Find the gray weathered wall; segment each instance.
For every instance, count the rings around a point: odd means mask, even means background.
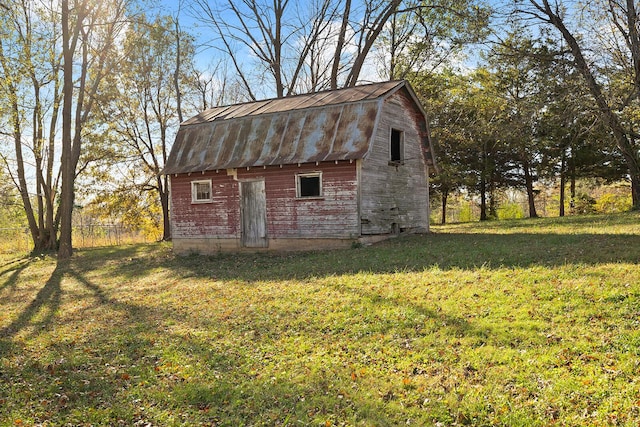
[[[361,162],[360,177],[361,186],[360,197],[362,235],[391,233],[397,231],[427,232],[429,225],[429,214],[428,173],[424,153],[427,135],[427,126],[421,113],[404,88],[386,100],[380,115],[372,148],[369,156]],[[390,136],[392,128],[404,131],[404,163],[399,165],[390,165]]]

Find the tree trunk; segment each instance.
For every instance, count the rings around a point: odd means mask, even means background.
[[[275,24],[275,37],[273,41],[273,49],[274,55],[273,62],[271,65],[274,75],[276,88],[276,94],[278,98],[284,98],[284,86],[282,64],[282,18],[284,11],[284,6],[280,0],[276,0],[272,3],[274,4]]]
[[[171,240],[170,212],[169,201],[168,181],[168,177],[166,175],[158,178],[158,190],[160,198],[161,205],[163,217],[163,235],[162,240],[167,241]]]
[[[640,210],[640,169],[635,173],[630,173],[631,180],[631,184],[632,202],[634,210]]]
[[[528,161],[524,161],[523,164],[525,183],[528,201],[529,215],[530,218],[536,218],[538,217],[535,205],[535,195],[533,185],[533,177],[532,177]]]
[[[59,259],[66,259],[72,256],[72,214],[74,198],[74,191],[75,169],[72,163],[72,122],[73,72],[73,52],[69,24],[69,7],[68,0],[61,0],[62,12],[61,16],[62,30],[63,70],[63,96],[62,119],[62,150],[61,163],[62,179],[60,210],[60,242],[58,252]]]
[[[58,119],[60,108],[60,86],[59,79],[56,79],[54,86],[54,103],[52,108],[50,120],[48,141],[47,154],[46,176],[44,189],[46,198],[46,214],[45,218],[47,231],[49,229],[50,250],[57,250],[58,225],[55,210],[58,180],[53,178],[54,160],[55,156]],[[55,64],[55,68],[59,69],[59,59]]]
[[[394,13],[390,27],[391,37],[389,49],[390,49],[389,56],[389,74],[388,76],[389,80],[396,80],[396,72],[398,48],[397,43],[397,18]]]
[[[480,221],[485,221],[488,219],[487,214],[486,191],[486,181],[484,176],[481,177],[480,190],[481,201],[480,206]]]
[[[338,75],[340,68],[340,61],[342,54],[342,52],[346,37],[346,33],[349,21],[351,9],[351,0],[346,0],[345,5],[344,14],[343,12],[341,27],[338,36],[338,38],[334,53],[330,79],[330,89],[334,90],[338,88]]]
[[[448,192],[443,190],[442,195],[442,209],[441,224],[446,224],[446,214],[447,208]]]
[[[72,216],[74,208],[76,175],[78,162],[80,158],[83,128],[92,110],[101,81],[106,72],[105,65],[121,23],[122,5],[111,5],[112,11],[116,14],[109,23],[99,23],[107,31],[102,36],[100,50],[89,44],[92,39],[92,25],[99,25],[94,23],[86,23],[88,13],[93,13],[92,9],[85,6],[73,8],[77,15],[70,19],[69,0],[61,0],[61,6],[63,73],[63,85],[61,178],[62,183],[59,212],[60,228],[60,243],[58,251],[58,259],[66,259],[72,256]],[[75,83],[73,61],[78,46],[80,47],[79,70]],[[97,51],[97,56],[92,55]]]
[[[496,187],[495,183],[492,178],[489,183],[489,189],[488,193],[489,195],[488,214],[488,218],[493,219],[497,219],[498,217],[497,211],[498,205],[497,207]]]
[[[480,154],[481,156],[481,165],[482,165],[480,177],[480,194],[481,198],[480,209],[480,221],[484,221],[488,220],[487,211],[487,200],[486,196],[487,188],[487,176],[490,174],[487,172],[488,168],[487,141],[486,140],[483,144],[482,150]]]
[[[564,147],[561,158],[560,177],[560,186],[559,190],[560,192],[559,199],[560,197],[559,204],[559,216],[564,218],[565,214],[565,196],[566,174],[565,170],[566,166],[566,153]]]
[[[175,31],[176,53],[176,63],[175,70],[173,78],[174,88],[176,95],[176,110],[178,115],[178,119],[179,123],[183,123],[182,104],[182,96],[179,83],[180,79],[181,63],[181,52],[182,48],[181,43],[181,32],[178,20],[174,21]]]
[[[39,245],[38,230],[38,226],[29,195],[26,177],[25,175],[24,162],[22,150],[22,139],[18,116],[16,109],[14,120],[14,137],[16,153],[17,170],[20,196],[22,200],[29,227],[29,229],[34,245],[34,252],[42,250]]]
[[[561,172],[560,181],[560,187],[559,214],[560,218],[565,216],[565,179],[564,172]]]
[[[573,165],[570,170],[570,213],[572,214],[574,213],[576,194],[576,183],[575,166]]]

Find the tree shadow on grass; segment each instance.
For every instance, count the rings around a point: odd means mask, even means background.
[[[38,291],[33,299],[12,322],[0,330],[0,357],[7,362],[0,365],[0,401],[0,420],[9,420],[10,413],[21,414],[20,418],[64,424],[88,423],[100,425],[132,424],[146,420],[134,398],[123,398],[129,388],[135,387],[139,377],[145,375],[144,381],[161,382],[165,373],[157,371],[160,349],[155,346],[154,339],[166,339],[188,354],[200,355],[203,359],[211,353],[203,346],[177,335],[173,339],[165,324],[188,324],[188,319],[176,311],[165,311],[161,307],[140,305],[112,296],[109,289],[91,281],[73,260],[59,263],[49,278]],[[47,334],[58,325],[63,328],[56,316],[67,317],[66,308],[62,306],[62,281],[65,288],[76,299],[88,298],[96,302],[85,306],[87,310],[98,310],[85,320],[72,317],[72,335]],[[42,348],[42,354],[28,350],[33,343]],[[218,358],[219,364],[234,364],[226,359],[221,354]],[[64,304],[77,302],[66,298]],[[178,377],[166,381],[181,382]],[[106,318],[98,317],[103,312]],[[24,388],[29,383],[29,392]],[[84,288],[90,292],[79,292]]]
[[[28,267],[31,262],[31,258],[23,258],[21,259],[17,259],[6,263],[0,266],[0,280],[4,276],[8,276],[0,285],[0,292],[1,292],[7,289],[14,290],[19,278],[21,273]]]
[[[11,338],[17,334],[23,329],[29,326],[33,328],[35,334],[40,330],[45,329],[49,327],[60,305],[62,291],[61,288],[61,282],[67,266],[58,264],[50,277],[31,302],[21,313],[17,318],[8,325],[0,329],[0,339]],[[21,268],[16,270],[13,275],[9,278],[8,282],[16,282],[20,271],[26,267],[29,263],[24,263]],[[8,286],[6,281],[4,286]],[[40,313],[44,310],[44,314]]]
[[[4,274],[9,271],[12,271],[19,268],[26,263],[30,262],[32,258],[30,257],[18,257],[20,258],[15,258],[7,261],[0,265],[0,269],[3,272],[0,272],[0,276]]]
[[[207,256],[202,255],[176,256],[165,261],[165,267],[180,277],[206,277],[214,279],[252,281],[301,279],[345,274],[370,273],[392,273],[400,271],[420,271],[436,268],[444,270],[453,269],[559,267],[571,264],[592,266],[611,263],[640,264],[640,235],[624,234],[546,234],[524,233],[502,234],[432,233],[434,234],[405,236],[368,247],[327,251],[296,253],[223,253]]]
[[[430,269],[452,270],[450,269],[560,267],[572,264],[590,266],[612,263],[640,264],[640,234],[603,234],[591,233],[569,234],[536,233],[435,233],[423,235],[405,235],[370,246],[351,249],[310,251],[306,252],[267,252],[219,253],[211,255],[176,256],[167,244],[139,245],[111,248],[98,248],[79,251],[81,261],[76,270],[87,272],[98,269],[113,268],[113,272],[125,280],[134,280],[145,277],[153,271],[166,271],[177,280],[192,277],[219,280],[241,280],[247,282],[270,280],[296,280],[345,274],[370,273],[392,273],[400,271],[422,271]],[[593,219],[578,218],[574,221],[593,224]],[[518,227],[521,222],[514,221],[514,227]]]

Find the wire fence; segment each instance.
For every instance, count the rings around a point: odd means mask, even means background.
[[[146,235],[137,230],[131,230],[125,227],[118,225],[104,225],[87,225],[74,227],[72,232],[73,246],[77,248],[90,247],[111,246],[138,243],[148,243],[158,240]],[[27,227],[16,227],[12,228],[0,228],[0,253],[15,253],[28,252],[33,249],[33,242],[31,238],[31,234]]]

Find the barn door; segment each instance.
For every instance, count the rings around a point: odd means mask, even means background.
[[[268,247],[266,220],[266,202],[265,183],[264,180],[240,182],[241,212],[242,233],[241,240],[243,247]]]

